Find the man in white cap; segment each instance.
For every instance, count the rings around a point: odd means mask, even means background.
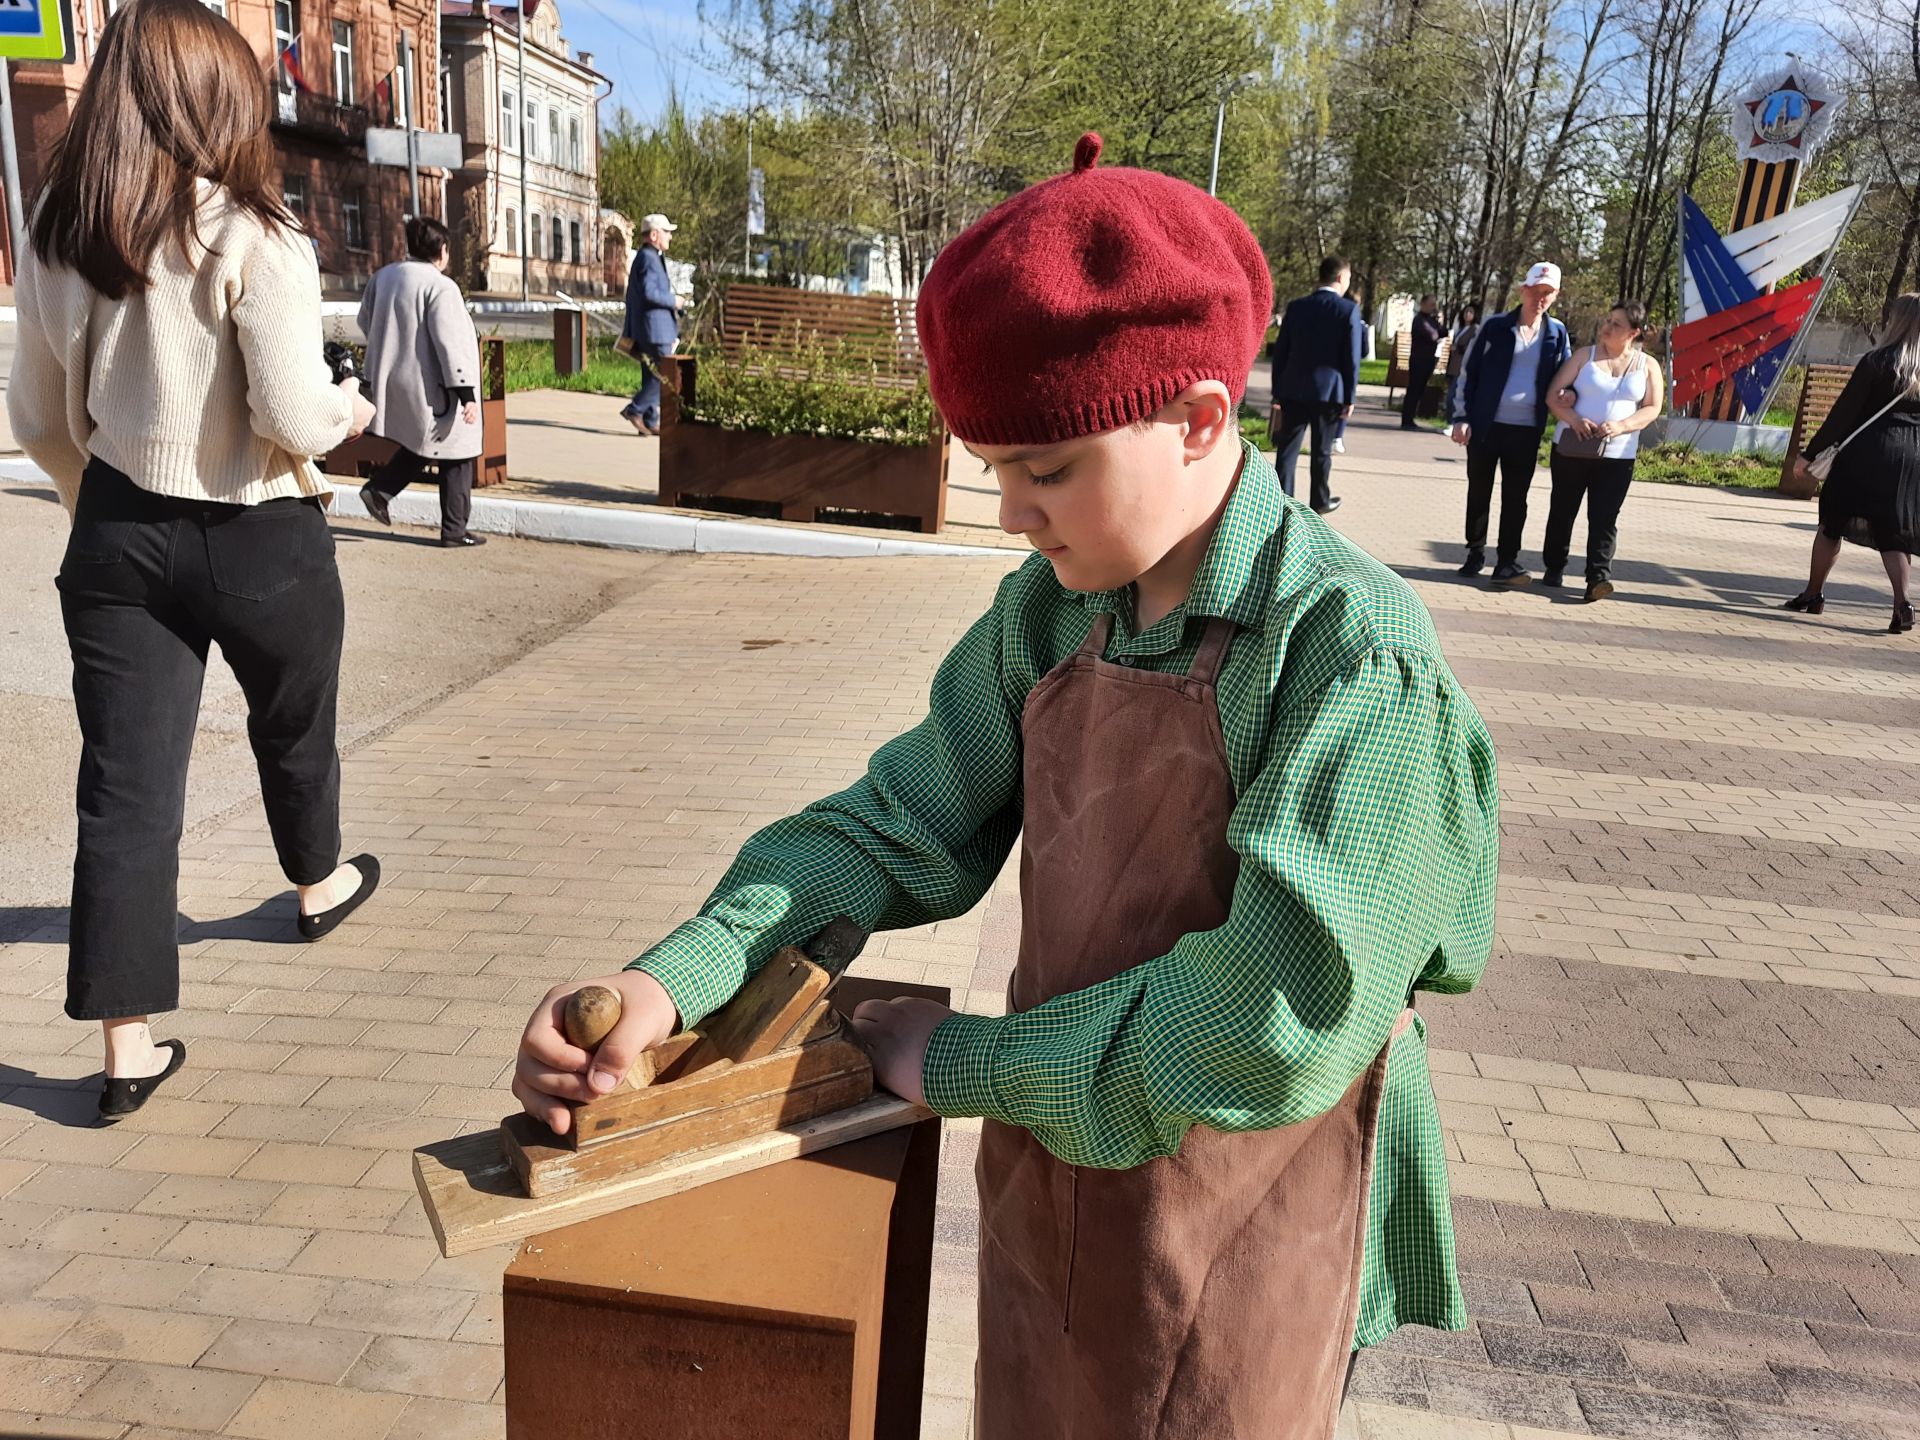
[[[621,413],[642,437],[659,433],[660,383],[656,361],[674,352],[678,337],[678,314],[683,302],[675,292],[664,259],[676,227],[663,213],[645,215],[641,223],[643,239],[632,264],[627,288],[623,340],[630,342],[630,353],[642,366],[644,381]]]
[[[1467,449],[1466,560],[1457,573],[1468,578],[1483,571],[1496,468],[1500,474],[1501,508],[1494,585],[1525,585],[1532,577],[1517,564],[1527,512],[1527,498],[1548,416],[1547,403],[1550,381],[1572,351],[1564,324],[1546,315],[1561,289],[1561,270],[1552,262],[1539,262],[1527,272],[1518,308],[1486,320],[1468,356],[1453,401],[1452,438]]]

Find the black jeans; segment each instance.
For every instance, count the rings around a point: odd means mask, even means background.
[[[1303,442],[1311,436],[1309,467],[1310,502],[1315,510],[1325,510],[1330,500],[1330,478],[1333,459],[1331,445],[1344,405],[1314,401],[1281,400],[1276,408],[1280,426],[1274,437],[1277,449],[1277,468],[1285,494],[1293,497],[1296,466]]]
[[[57,585],[73,662],[73,686],[83,745],[77,785],[78,838],[71,906],[67,1014],[74,1019],[111,1019],[170,1010],[178,1005],[177,878],[187,776],[209,646],[216,642],[242,688],[269,826],[282,869],[294,884],[317,884],[338,866],[340,785],[334,720],[345,610],[331,535],[317,500],[280,499],[249,507],[170,499],[143,490],[96,458],[86,471]]]
[[[1504,563],[1517,563],[1527,516],[1528,493],[1537,465],[1542,428],[1495,423],[1484,433],[1474,431],[1466,448],[1468,491],[1466,511],[1466,541],[1469,551],[1481,555],[1486,547],[1496,467],[1500,476],[1501,511],[1498,535],[1498,560]]]
[[[413,483],[424,478],[427,466],[438,463],[442,541],[458,541],[467,534],[471,511],[471,494],[478,460],[432,462],[400,446],[391,458],[376,469],[366,488],[391,499]]]
[[[1404,426],[1412,426],[1416,424],[1420,402],[1424,397],[1437,363],[1437,355],[1411,358],[1409,376],[1401,410],[1401,421]]]
[[[1634,464],[1633,458],[1578,457],[1555,452],[1551,455],[1551,500],[1543,552],[1543,564],[1548,571],[1563,571],[1569,557],[1574,524],[1584,497],[1588,505],[1588,535],[1585,576],[1589,587],[1609,579],[1617,538],[1617,522],[1632,479]]]

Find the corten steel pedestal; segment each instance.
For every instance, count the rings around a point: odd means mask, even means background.
[[[534,1237],[521,1246],[503,1281],[507,1433],[510,1440],[620,1440],[643,1435],[685,1440],[915,1440],[919,1433],[941,1122],[932,1119]],[[835,1003],[845,1011],[865,998],[910,994],[946,1001],[945,989],[849,979],[836,988]]]

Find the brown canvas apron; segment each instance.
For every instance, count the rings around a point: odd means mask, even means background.
[[[987,1440],[1324,1440],[1333,1432],[1354,1331],[1374,1134],[1387,1050],[1326,1115],[1275,1130],[1232,1135],[1195,1125],[1177,1153],[1125,1171],[1076,1167],[1057,1161],[1027,1130],[986,1121],[977,1168],[981,1204],[977,1437]],[[1234,627],[1214,617],[1188,675],[1152,673],[1103,659],[1113,617],[1100,617],[1079,649],[1039,682],[1024,706],[1023,934],[1009,1002],[1019,1012],[1167,953],[1183,934],[1215,928],[1227,918],[1239,865],[1226,835],[1235,797],[1214,688]]]

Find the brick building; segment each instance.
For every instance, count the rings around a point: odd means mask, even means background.
[[[207,0],[240,30],[261,60],[263,74],[271,65],[277,105],[272,134],[283,165],[284,198],[315,237],[325,286],[334,291],[357,291],[374,270],[404,254],[401,229],[408,205],[407,172],[400,168],[369,165],[364,136],[372,124],[402,124],[410,108],[415,125],[439,129],[440,47],[437,0]],[[40,176],[40,162],[66,124],[107,18],[119,0],[74,0],[77,62],[69,65],[16,61],[13,73],[24,187],[30,195]],[[420,208],[426,215],[442,214],[443,172],[431,169],[420,172]],[[401,66],[403,34],[413,55],[412,77]],[[278,63],[291,48],[295,64]]]
[[[444,51],[447,128],[464,137],[467,163],[449,179],[448,205],[455,242],[455,276],[468,291],[518,297],[524,276],[529,294],[538,297],[561,289],[578,296],[606,293],[610,246],[625,254],[628,236],[604,220],[599,201],[599,105],[608,85],[592,67],[591,53],[574,54],[562,35],[558,5],[552,0],[537,5],[527,23],[523,68],[519,39],[520,10],[482,0],[443,0],[440,17]],[[521,183],[521,145],[525,145],[525,199]]]

